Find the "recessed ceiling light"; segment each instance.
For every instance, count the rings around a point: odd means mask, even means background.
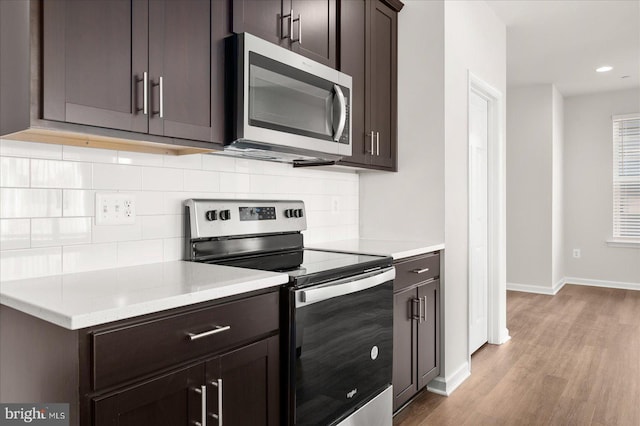
[[[596,72],[600,72],[599,73],[611,71],[614,68],[610,66],[603,66],[596,69]]]

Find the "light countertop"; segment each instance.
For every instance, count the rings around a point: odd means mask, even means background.
[[[280,285],[289,282],[287,274],[183,261],[175,261],[137,266],[2,282],[0,286],[0,303],[65,328],[73,330],[230,296]]]
[[[406,258],[444,249],[444,243],[433,241],[429,242],[403,241],[392,241],[369,239],[353,239],[351,240],[345,240],[311,244],[306,247],[311,248],[359,253],[366,254],[392,256],[394,260]]]

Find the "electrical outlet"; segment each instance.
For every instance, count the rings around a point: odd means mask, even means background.
[[[573,257],[576,258],[580,258],[581,256],[581,250],[579,249],[573,249]]]
[[[95,208],[95,221],[96,225],[112,225],[131,224],[135,223],[136,212],[135,203],[135,195],[130,193],[122,193],[118,192],[110,193],[101,193],[96,193]]]

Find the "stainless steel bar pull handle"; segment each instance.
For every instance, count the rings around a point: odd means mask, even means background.
[[[416,269],[411,271],[412,273],[421,274],[429,271],[429,268],[424,268],[422,269]]]
[[[163,106],[164,102],[163,87],[163,76],[159,77],[159,95],[160,101],[159,116],[160,118],[164,118],[164,112],[163,114],[164,109]]]
[[[419,298],[419,323],[425,322],[424,321],[422,314],[422,305],[423,299],[421,298]]]
[[[423,296],[424,302],[424,321],[427,322],[427,296]]]
[[[416,298],[412,298],[414,299],[411,299],[411,319],[414,320],[419,320],[420,318],[420,299]],[[415,307],[417,303],[418,305],[418,314],[415,313]]]
[[[210,416],[218,421],[218,426],[223,426],[223,383],[222,379],[218,379],[215,381],[211,381],[211,385],[217,388],[218,396],[218,414],[210,414]]]
[[[195,426],[206,426],[206,403],[207,399],[206,392],[206,387],[207,386],[203,385],[199,387],[201,388],[194,388],[193,390],[197,393],[201,395],[201,422],[194,421],[191,423]]]
[[[230,330],[231,326],[216,326],[213,330],[205,331],[207,332],[197,333],[188,333],[187,335],[190,341],[196,340],[199,339],[215,334]]]
[[[143,105],[142,109],[138,108],[137,99],[137,91],[135,96],[136,96],[135,104],[136,112],[142,111],[144,115],[148,115],[148,72],[144,71],[141,79],[135,77],[136,83],[142,82],[143,86]]]
[[[371,149],[370,150],[371,155],[374,155],[374,140],[375,132],[371,131],[370,136]]]
[[[294,19],[294,12],[292,8],[289,14],[282,16],[281,20],[282,19],[288,19],[289,23],[289,33],[288,37],[291,43],[297,42],[302,43],[301,38],[301,17],[299,13],[297,19]],[[298,37],[297,39],[293,37],[294,24],[297,20],[299,26]],[[282,39],[287,38],[283,34],[281,37]]]
[[[379,156],[380,154],[380,150],[379,152],[380,146],[380,136],[379,132],[376,132],[376,144],[377,148],[376,151],[376,155]]]

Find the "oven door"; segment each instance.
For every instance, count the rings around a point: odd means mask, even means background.
[[[393,281],[396,272],[392,267],[384,270],[321,285],[291,291],[295,305],[294,318],[290,335],[292,342],[289,349],[292,394],[295,398],[293,420],[295,425],[325,425],[337,423],[390,385],[392,375]]]

